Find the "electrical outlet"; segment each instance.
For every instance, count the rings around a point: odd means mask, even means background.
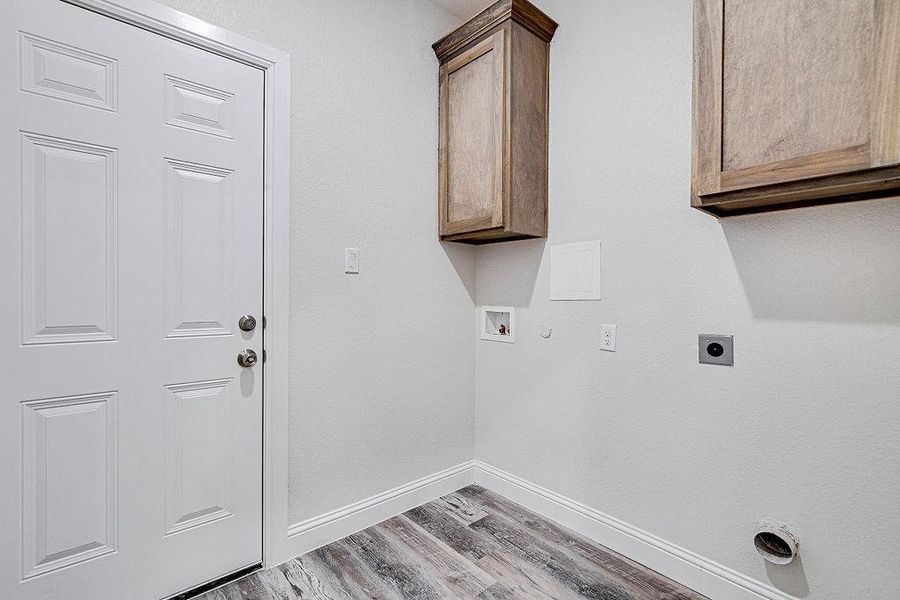
[[[605,325],[601,325],[601,350],[612,352],[616,352],[616,325]]]
[[[733,336],[727,335],[699,334],[699,362],[703,364],[713,364],[729,366],[733,366],[734,359]]]

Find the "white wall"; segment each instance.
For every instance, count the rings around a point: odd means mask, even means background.
[[[719,220],[689,208],[691,92],[691,1],[534,0],[560,23],[551,56],[550,239],[545,242],[516,242],[477,249],[477,303],[518,305],[517,344],[476,343],[476,457],[574,499],[795,595],[815,599],[896,599],[900,584],[900,201],[874,201]],[[603,298],[601,302],[548,302],[549,243],[602,240]],[[801,561],[791,567],[767,569],[749,541],[755,519],[778,517],[794,526],[801,536]],[[734,368],[697,365],[697,333],[734,334]],[[599,352],[599,324],[618,324],[618,352]],[[544,341],[537,332],[542,321],[552,323],[553,337]]]
[[[292,64],[292,187],[291,228],[290,519],[293,524],[472,458],[474,259],[473,248],[437,243],[437,63],[429,45],[459,23],[457,19],[421,0],[330,0],[164,0],[170,6],[291,53]],[[343,274],[343,248],[359,247],[361,273],[355,276]]]

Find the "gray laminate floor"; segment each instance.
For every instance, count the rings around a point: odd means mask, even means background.
[[[705,597],[478,486],[470,486],[273,568],[255,573],[198,597],[203,600],[388,599],[426,599],[449,598],[507,599],[588,598],[604,600],[701,600]]]

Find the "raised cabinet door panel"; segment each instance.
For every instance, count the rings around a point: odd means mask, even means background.
[[[868,96],[872,80],[874,5],[872,0],[727,0],[724,17],[723,122],[723,171],[730,172],[830,151],[851,149],[867,143],[870,131]]]
[[[478,244],[547,236],[547,136],[549,109],[549,44],[557,25],[526,0],[500,0],[432,45],[440,64],[439,91],[439,236],[441,240]]]
[[[694,132],[692,205],[720,216],[882,196],[900,186],[900,159],[896,132],[900,94],[898,88],[900,0],[694,0]]]
[[[502,29],[442,67],[442,84],[446,108],[446,118],[444,122],[447,153],[446,170],[446,198],[443,230],[447,233],[488,228],[502,224],[502,197],[503,185],[502,142],[504,125],[503,84],[505,31]]]

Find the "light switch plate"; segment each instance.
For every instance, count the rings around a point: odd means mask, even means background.
[[[600,346],[601,350],[612,352],[616,352],[616,335],[617,325],[609,325],[603,324],[600,330],[601,335]]]
[[[359,274],[359,250],[356,248],[345,248],[345,273],[350,274]]]
[[[733,348],[733,336],[725,335],[700,334],[698,343],[699,357],[700,364],[713,364],[729,366],[733,366],[734,357]]]

